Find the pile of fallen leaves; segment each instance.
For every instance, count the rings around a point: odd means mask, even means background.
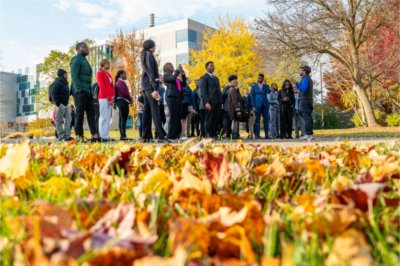
[[[178,146],[127,145],[120,143],[115,146],[64,144],[37,145],[26,142],[0,146],[1,235],[0,240],[1,260],[4,265],[147,265],[321,265],[396,265],[400,257],[400,207],[400,144],[396,143],[371,146],[353,146],[347,143],[326,147],[319,146],[285,147],[266,145],[216,145],[206,140],[198,143],[191,141]]]

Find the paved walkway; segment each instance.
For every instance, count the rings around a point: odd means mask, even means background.
[[[345,141],[349,141],[350,144],[357,145],[368,144],[372,145],[382,143],[388,143],[398,145],[400,145],[400,139],[398,138],[361,137],[351,138],[345,139],[347,138],[331,138],[326,137],[322,138],[317,138],[312,141],[304,141],[296,139],[287,139],[283,140],[279,139],[267,140],[263,139],[253,140],[243,139],[242,142],[244,144],[248,144],[263,145],[267,144],[272,145],[276,145],[288,147],[295,146],[303,146],[318,145],[327,146],[336,145]],[[39,139],[31,139],[30,141],[34,143],[40,144],[57,143],[63,143],[58,141],[54,138],[41,138]],[[24,141],[24,139],[0,139],[0,144],[16,143],[19,142]],[[232,144],[234,145],[240,143],[236,140],[222,140],[220,141],[213,141],[213,144]],[[113,142],[105,143],[105,145],[113,145],[119,142],[118,140]],[[185,142],[180,142],[176,143],[170,143],[174,145],[177,144],[182,144]],[[136,143],[136,141],[126,142],[129,143]],[[193,144],[195,143],[195,139],[193,139]]]

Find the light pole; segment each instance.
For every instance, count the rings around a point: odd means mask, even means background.
[[[321,63],[320,61],[320,87],[321,103],[321,128],[323,129],[325,125],[324,124],[324,117],[323,100],[323,75],[322,71],[324,63]]]

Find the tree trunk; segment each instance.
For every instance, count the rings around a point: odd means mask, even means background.
[[[379,126],[379,125],[376,120],[372,106],[369,100],[365,90],[359,84],[355,83],[354,85],[354,89],[360,101],[361,107],[363,109],[367,122],[367,126],[370,127],[375,127]]]

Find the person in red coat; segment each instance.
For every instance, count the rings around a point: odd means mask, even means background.
[[[106,59],[102,59],[100,63],[101,68],[97,74],[97,81],[99,88],[99,96],[98,94],[100,114],[99,119],[99,135],[103,142],[106,142],[110,140],[109,135],[110,125],[112,112],[112,108],[114,104],[115,92],[113,84],[113,80],[111,76],[108,72],[110,68],[110,62]]]

